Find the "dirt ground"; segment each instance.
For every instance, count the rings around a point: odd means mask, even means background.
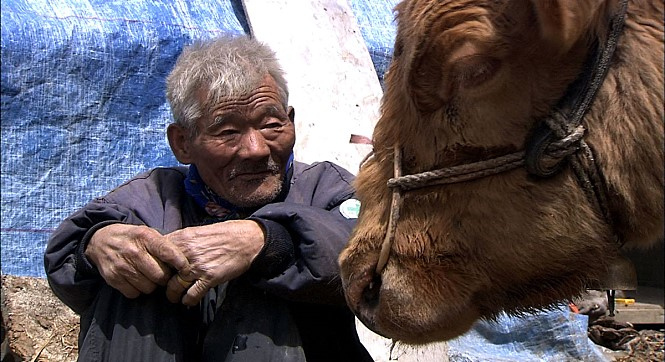
[[[78,351],[77,346],[79,327],[79,317],[56,298],[51,291],[45,279],[2,275],[2,358],[0,362],[17,362],[21,361],[44,362],[63,362],[76,361]],[[630,339],[623,351],[613,351],[606,349],[607,355],[611,360],[619,362],[647,362],[664,361],[663,342],[663,331],[644,330],[627,333],[623,330],[609,328],[601,331],[612,344],[623,338]]]
[[[21,277],[2,275],[2,362],[15,361],[51,362],[60,361],[76,361],[78,351],[77,342],[79,327],[79,319],[77,315],[57,299],[48,286],[46,280],[41,278]]]

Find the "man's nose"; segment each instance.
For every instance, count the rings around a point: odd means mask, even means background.
[[[247,132],[244,136],[241,146],[240,155],[245,158],[251,159],[252,158],[261,158],[266,157],[270,155],[270,149],[265,139],[259,130],[252,129]]]

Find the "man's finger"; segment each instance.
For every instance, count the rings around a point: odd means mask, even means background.
[[[176,277],[179,274],[175,274],[175,275],[171,277],[167,283],[166,288],[166,295],[168,300],[173,303],[177,303],[181,301],[181,297],[187,289],[182,283],[178,281]]]
[[[146,276],[142,274],[140,270],[136,270],[138,274],[131,274],[126,277],[128,283],[136,289],[143,294],[149,294],[153,292],[157,287],[157,283],[153,281]]]
[[[200,280],[196,280],[187,290],[185,295],[183,296],[182,301],[183,304],[189,306],[193,306],[199,303],[199,302],[206,294],[210,288],[204,281]]]
[[[133,286],[128,282],[115,286],[111,285],[111,286],[115,288],[119,291],[126,297],[130,299],[133,299],[138,297],[142,294],[141,293],[138,289]]]
[[[186,270],[189,272],[190,267],[187,259],[183,252],[166,238],[160,238],[151,242],[147,243],[146,247],[149,253],[161,261],[171,266],[177,270]]]
[[[139,258],[135,261],[135,267],[138,272],[142,273],[142,276],[146,278],[153,283],[164,286],[166,284],[172,273],[172,268],[166,263],[158,259],[158,257],[148,253],[145,257]],[[143,291],[143,287],[138,289]]]

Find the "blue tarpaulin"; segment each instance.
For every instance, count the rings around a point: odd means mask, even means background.
[[[215,1],[187,0],[154,1],[146,0],[3,0],[1,4],[1,238],[1,268],[3,274],[44,277],[43,254],[49,235],[64,218],[91,199],[102,195],[137,173],[156,166],[169,166],[177,163],[166,142],[165,129],[172,119],[165,98],[165,78],[183,47],[194,39],[210,37],[223,33],[243,33],[248,31],[240,1],[220,0]],[[450,343],[451,359],[455,361],[503,360],[520,361],[602,360],[586,336],[586,321],[571,315],[564,309],[523,318],[502,317],[498,323],[480,322],[466,335]],[[397,1],[351,0],[350,4],[381,81],[391,56],[395,33],[392,9]]]
[[[92,198],[104,194],[123,181],[139,172],[155,166],[169,166],[177,163],[166,142],[165,129],[171,118],[165,98],[165,78],[185,44],[196,38],[214,36],[223,32],[239,33],[244,31],[231,2],[190,0],[161,2],[145,1],[2,1],[2,55],[2,113],[2,272],[15,275],[44,276],[42,255],[50,232],[68,215]]]
[[[578,361],[593,362],[607,361],[608,359],[602,352],[587,336],[588,316],[572,313],[565,304],[558,308],[519,318],[502,314],[494,321],[479,321],[475,323],[471,330],[462,336],[448,342],[450,362],[470,362],[475,361],[510,362],[522,361],[526,362],[539,361],[562,362]]]
[[[47,1],[10,0],[2,2],[2,70],[2,226],[2,273],[44,277],[42,256],[49,234],[67,216],[92,198],[104,194],[126,179],[151,167],[177,164],[166,142],[165,129],[171,118],[165,98],[165,78],[184,45],[197,38],[205,38],[224,33],[245,33],[248,29],[240,1],[221,1],[182,0],[161,2],[144,0],[126,1],[77,0]],[[376,2],[366,1],[350,1],[381,79],[390,59],[394,34],[392,7],[396,1]]]

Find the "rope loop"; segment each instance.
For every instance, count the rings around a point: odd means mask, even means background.
[[[566,124],[562,116],[558,112],[540,124],[534,132],[526,148],[525,159],[525,164],[528,174],[542,178],[548,178],[553,176],[558,173],[564,163],[565,159],[579,150],[580,143],[583,139],[585,132],[585,127],[581,124],[574,126]]]

